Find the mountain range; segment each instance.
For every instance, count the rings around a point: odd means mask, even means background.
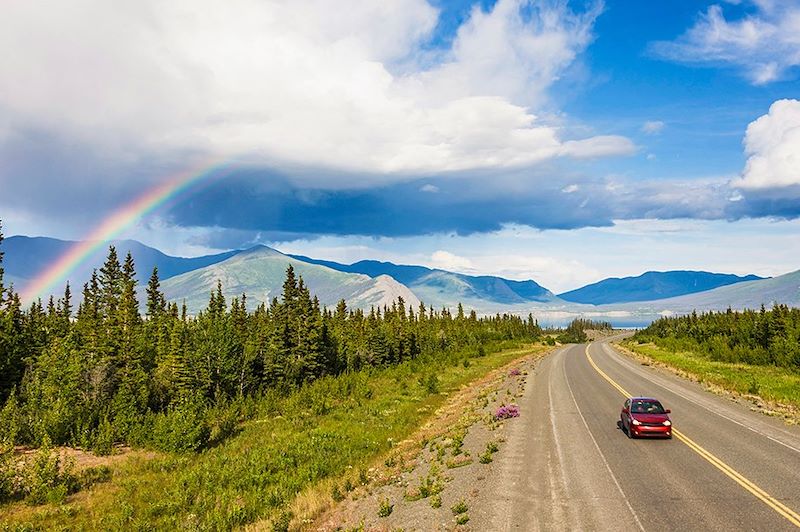
[[[208,305],[211,290],[216,288],[217,282],[221,282],[226,299],[246,294],[249,302],[269,304],[274,297],[280,297],[288,266],[292,266],[296,274],[302,277],[305,284],[324,306],[333,307],[343,298],[349,307],[366,309],[391,305],[400,295],[407,304],[417,307],[420,302],[411,290],[388,275],[369,276],[361,274],[341,272],[327,267],[302,261],[265,246],[259,246],[241,252],[223,261],[163,280],[161,287],[168,300],[185,301],[189,313],[196,314]]]
[[[665,299],[709,290],[731,284],[762,279],[755,275],[741,276],[700,271],[681,271],[660,272],[650,271],[636,277],[610,278],[558,295],[561,299],[572,302],[596,305]]]
[[[400,295],[410,305],[418,305],[420,301],[432,306],[453,308],[459,303],[480,313],[511,312],[523,314],[531,312],[545,323],[559,324],[576,316],[603,318],[618,324],[643,324],[659,316],[692,311],[752,308],[777,302],[800,307],[800,271],[765,279],[752,275],[744,276],[696,271],[647,272],[637,277],[611,278],[557,295],[533,280],[518,281],[495,276],[476,276],[425,267],[367,260],[346,264],[283,253],[264,246],[192,258],[174,257],[132,240],[113,241],[121,258],[130,250],[136,263],[140,284],[145,284],[154,266],[158,267],[163,289],[168,299],[186,302],[190,313],[197,313],[207,305],[210,292],[220,280],[227,298],[246,293],[252,309],[256,302],[267,302],[280,295],[286,268],[291,265],[324,306],[333,306],[342,298],[350,307],[367,309],[390,304]],[[3,241],[6,284],[13,282],[18,292],[74,243],[45,237],[12,236]],[[84,261],[70,276],[74,293],[103,262],[107,251],[106,247]]]

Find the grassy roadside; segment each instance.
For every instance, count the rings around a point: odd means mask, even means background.
[[[767,414],[782,416],[787,422],[800,423],[800,374],[785,368],[714,361],[690,351],[673,351],[648,343],[640,344],[631,338],[615,344],[637,358],[655,362],[668,368],[683,376],[699,382],[718,392],[728,393],[751,400]]]
[[[453,354],[437,360],[414,360],[392,368],[375,369],[324,379],[284,397],[264,397],[254,404],[255,418],[242,426],[239,434],[199,455],[175,455],[132,461],[116,469],[111,482],[94,485],[90,491],[70,496],[63,505],[30,507],[18,502],[0,508],[4,528],[12,530],[48,529],[52,530],[143,529],[230,529],[268,518],[278,524],[289,521],[288,510],[298,493],[334,478],[353,486],[368,482],[368,466],[411,434],[444,402],[447,394],[520,357],[548,349],[544,346],[519,347],[504,343],[505,350],[478,357],[471,353]]]

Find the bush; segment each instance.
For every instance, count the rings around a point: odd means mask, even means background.
[[[52,450],[49,445],[49,441],[45,441],[45,443],[37,452],[32,462],[25,467],[23,488],[26,495],[26,502],[31,505],[36,505],[46,503],[61,503],[67,495],[78,488],[78,482],[73,472],[74,465],[70,460],[62,464],[60,455]]]
[[[441,495],[438,494],[433,496],[430,499],[430,506],[435,509],[436,509],[440,508],[442,504]]]
[[[106,416],[98,427],[97,430],[92,439],[92,444],[91,448],[94,453],[101,456],[106,456],[112,454],[114,439],[114,430],[112,424]]]
[[[387,497],[380,502],[380,504],[378,512],[378,516],[383,518],[387,517],[391,514],[393,510],[393,506]]]
[[[4,443],[13,446],[17,440],[17,436],[22,423],[22,414],[14,389],[0,412],[0,427],[4,427],[1,435],[0,433],[0,444]]]
[[[419,380],[419,384],[431,395],[439,393],[439,382],[438,377],[432,373],[422,377]]]
[[[454,515],[457,515],[465,513],[468,511],[468,506],[464,499],[462,499],[450,508]]]
[[[107,466],[99,466],[97,467],[91,467],[84,469],[79,473],[77,481],[80,488],[83,489],[90,487],[96,484],[110,481],[112,476],[112,470]]]
[[[177,405],[169,408],[165,413],[155,415],[150,442],[156,448],[164,451],[177,452],[198,452],[209,444],[210,432],[202,403],[198,401],[185,400]]]
[[[217,445],[225,440],[236,432],[238,421],[237,411],[230,407],[223,409],[219,408],[212,411],[212,418],[209,423],[210,427],[209,438],[209,445]]]
[[[13,454],[13,446],[9,444],[0,443],[0,503],[4,502],[13,498],[17,493],[19,489],[16,466]]]

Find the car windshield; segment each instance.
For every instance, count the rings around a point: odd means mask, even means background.
[[[663,414],[665,411],[660,402],[656,401],[644,401],[638,400],[632,402],[631,406],[631,410],[633,413],[654,414]]]

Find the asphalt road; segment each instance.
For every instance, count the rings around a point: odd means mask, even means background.
[[[606,342],[564,347],[540,362],[519,401],[521,416],[509,424],[507,438],[488,482],[488,494],[470,508],[470,528],[477,530],[794,530],[800,527],[800,430],[703,390],[700,386],[657,369],[642,365],[614,351]],[[629,439],[616,424],[624,397],[622,390],[633,395],[655,396],[670,410],[676,432],[672,440]]]

